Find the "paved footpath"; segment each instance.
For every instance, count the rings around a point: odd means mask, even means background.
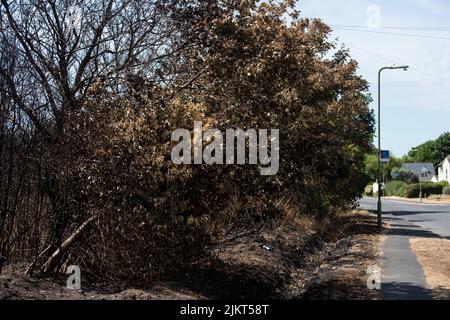
[[[426,282],[423,270],[410,246],[410,239],[413,237],[436,238],[450,238],[450,206],[436,205],[422,205],[418,204],[404,203],[397,201],[383,200],[383,216],[384,222],[389,224],[390,228],[386,231],[386,239],[382,247],[381,266],[381,294],[383,299],[392,300],[427,300],[432,298],[431,293]],[[376,210],[376,199],[365,198],[360,200],[360,207],[369,210]]]
[[[390,224],[390,228],[387,232],[387,236],[382,248],[381,283],[381,290],[382,298],[388,300],[427,300],[432,298],[428,289],[423,270],[410,246],[410,237],[416,236],[422,232],[421,228],[409,222],[393,217],[386,216],[384,221]]]

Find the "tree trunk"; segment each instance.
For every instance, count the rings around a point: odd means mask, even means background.
[[[79,238],[90,226],[93,221],[95,220],[95,216],[93,216],[88,219],[69,236],[53,254],[52,254],[41,268],[40,271],[43,273],[47,273],[53,271],[57,265],[61,257]]]

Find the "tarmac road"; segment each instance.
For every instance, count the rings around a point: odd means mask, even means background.
[[[382,199],[382,206],[383,216],[390,217],[392,216],[412,223],[419,226],[423,229],[434,233],[444,238],[450,238],[450,204],[425,204],[404,202],[400,201]],[[359,201],[361,208],[369,210],[377,210],[377,200],[374,198],[364,198]]]

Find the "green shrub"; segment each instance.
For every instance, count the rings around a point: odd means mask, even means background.
[[[424,196],[433,195],[438,195],[442,194],[443,190],[443,186],[437,183],[425,182],[426,183],[422,183],[422,193]],[[405,197],[410,198],[418,198],[420,195],[420,184],[411,184],[406,186],[405,193]]]
[[[369,184],[371,185],[367,185],[364,190],[364,194],[367,196],[372,196],[373,194],[373,184]]]
[[[443,188],[448,187],[449,187],[449,183],[446,181],[442,181],[437,183],[443,187]]]
[[[443,190],[443,194],[446,195],[450,195],[450,187],[448,186],[446,187],[444,187]]]
[[[403,197],[405,194],[405,190],[407,185],[405,182],[401,181],[389,181],[385,186],[385,191],[384,189],[385,195],[386,196],[398,196]]]

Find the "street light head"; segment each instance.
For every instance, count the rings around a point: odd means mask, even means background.
[[[403,71],[408,71],[409,67],[410,66],[398,66],[394,65],[394,66],[389,67],[389,69],[403,69]]]

